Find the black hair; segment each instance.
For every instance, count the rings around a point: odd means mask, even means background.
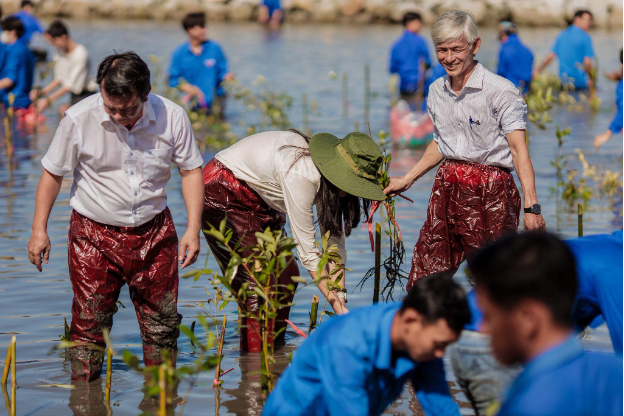
[[[335,236],[340,236],[343,232],[347,238],[350,235],[352,230],[358,226],[361,218],[366,219],[372,202],[369,199],[361,198],[347,193],[344,197],[339,196],[340,190],[321,174],[320,186],[315,198],[315,202],[317,214],[317,223],[325,232],[330,231],[330,235]],[[288,147],[294,147],[300,150],[291,165],[291,169],[297,161],[303,157],[310,157],[309,149],[307,147],[291,146],[282,146],[279,150]],[[311,138],[295,129],[287,130],[302,136],[309,143]]]
[[[577,10],[574,15],[574,18],[582,18],[584,14],[589,14],[593,19],[593,13],[592,15],[591,11],[584,9],[579,9],[581,10]]]
[[[34,7],[34,3],[30,0],[22,0],[21,3],[20,8],[25,8],[23,7],[29,6]]]
[[[50,37],[54,38],[58,38],[64,35],[68,36],[69,38],[69,32],[67,26],[60,20],[54,20],[50,25],[46,31],[46,32]]]
[[[194,13],[190,13],[186,15],[182,21],[182,24],[185,31],[187,31],[192,28],[196,26],[205,27],[206,23],[206,16],[204,12],[196,12]]]
[[[408,23],[414,20],[417,20],[422,22],[422,19],[420,14],[416,12],[407,12],[403,17],[402,21],[403,25],[403,26],[407,26]]]
[[[3,12],[1,5],[0,6],[0,20],[2,18]]]
[[[416,310],[424,319],[428,323],[434,323],[440,319],[444,319],[452,330],[459,334],[467,323],[471,322],[471,314],[466,295],[464,290],[458,284],[453,281],[453,273],[448,271],[446,272],[435,273],[417,280],[412,287],[403,301],[400,310],[401,313],[408,308]]]
[[[550,311],[555,322],[564,327],[572,327],[571,316],[578,286],[574,256],[568,248],[557,236],[547,233],[528,232],[508,236],[478,251],[473,257],[468,259],[469,268],[474,278],[476,287],[482,289],[495,304],[507,310],[511,310],[523,300],[530,299],[543,303]]]
[[[8,16],[2,20],[0,24],[0,28],[4,31],[15,31],[18,38],[20,38],[23,36],[25,29],[22,21],[18,17],[12,16]]]
[[[150,72],[146,63],[134,52],[125,52],[125,53],[109,55],[101,61],[98,68],[96,82],[102,89],[102,82],[104,90],[108,95],[120,97],[129,97],[135,94],[145,101],[151,89],[150,78]]]

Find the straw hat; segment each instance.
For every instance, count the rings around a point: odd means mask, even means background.
[[[381,167],[383,158],[381,149],[368,135],[358,132],[351,132],[342,141],[330,133],[317,133],[310,139],[309,149],[312,160],[323,176],[338,188],[349,194],[370,200],[383,201],[386,197],[377,178],[378,172]]]

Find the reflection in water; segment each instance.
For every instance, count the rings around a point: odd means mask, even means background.
[[[108,414],[108,410],[105,403],[104,384],[102,379],[98,379],[90,382],[73,382],[72,385],[76,387],[71,390],[68,407],[70,408],[75,416],[81,415],[88,416],[104,416]]]

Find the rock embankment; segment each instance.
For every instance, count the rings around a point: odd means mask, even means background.
[[[348,23],[399,22],[406,12],[413,11],[421,13],[425,24],[431,24],[439,14],[452,9],[470,10],[480,25],[496,25],[500,20],[511,19],[519,25],[528,26],[563,26],[576,10],[582,8],[592,10],[596,27],[610,28],[622,26],[623,9],[622,0],[350,0],[282,0],[286,21],[294,23],[315,22]],[[51,16],[78,18],[153,19],[179,19],[185,14],[192,11],[206,11],[210,20],[248,21],[256,18],[261,0],[38,0],[37,13],[42,16]],[[0,0],[5,15],[17,10],[20,0]]]

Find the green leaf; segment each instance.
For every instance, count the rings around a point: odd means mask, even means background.
[[[193,345],[198,342],[197,338],[193,332],[188,327],[184,325],[180,325],[180,331],[186,335],[190,340]]]
[[[327,311],[324,311],[323,313],[331,317],[337,316],[336,315],[336,313]]]
[[[297,283],[301,283],[305,284],[306,283],[306,279],[304,277],[298,276],[293,276],[291,277],[292,281],[293,281]]]
[[[139,364],[139,360],[137,356],[133,354],[129,351],[129,350],[125,349],[122,352],[122,356],[123,360],[129,368],[136,371],[140,371]]]

